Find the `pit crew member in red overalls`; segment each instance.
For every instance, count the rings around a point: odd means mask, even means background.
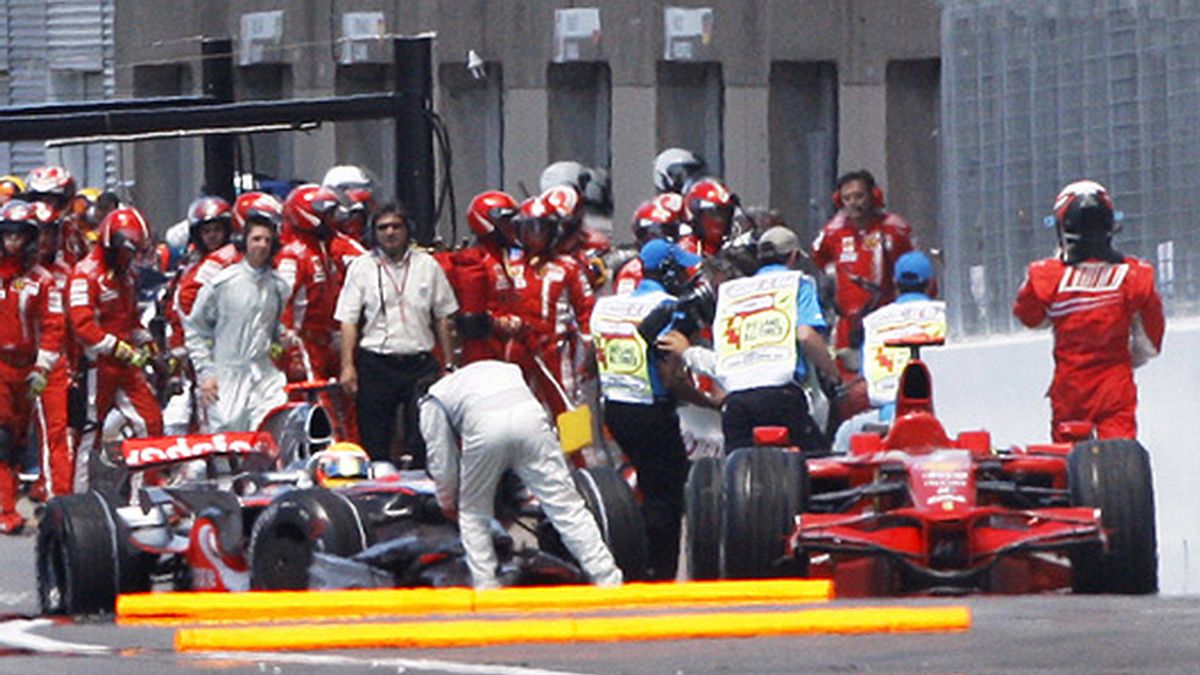
[[[556,207],[539,196],[524,201],[516,220],[519,240],[525,253],[524,263],[518,271],[521,278],[515,281],[517,300],[515,317],[506,317],[501,323],[506,337],[516,336],[524,354],[509,354],[522,367],[534,390],[555,415],[565,412],[581,400],[580,381],[572,351],[578,343],[590,347],[590,337],[586,332],[595,298],[582,266],[573,258],[556,253],[554,246],[560,223]]]
[[[291,232],[291,240],[284,246],[277,259],[276,267],[291,288],[291,295],[282,317],[287,339],[295,334],[301,345],[287,350],[285,371],[290,382],[337,377],[339,370],[339,363],[334,341],[335,325],[333,313],[338,294],[336,266],[329,251],[329,243],[334,234],[331,221],[338,204],[337,196],[329,189],[310,184],[296,187],[285,200],[283,210],[285,224]]]
[[[114,406],[122,413],[137,437],[160,436],[163,432],[161,409],[143,372],[149,360],[148,350],[153,338],[139,323],[136,293],[136,277],[133,267],[134,259],[150,247],[151,237],[149,226],[140,212],[132,207],[117,209],[106,216],[101,225],[99,245],[75,266],[69,282],[68,316],[76,338],[91,361],[87,381],[89,426],[81,438],[79,453],[86,460],[99,443],[105,417]]]
[[[71,493],[73,483],[75,450],[78,440],[78,431],[82,426],[82,404],[77,409],[73,420],[71,402],[73,395],[78,403],[84,401],[84,392],[74,379],[81,352],[66,318],[64,302],[73,265],[69,263],[72,258],[62,241],[65,218],[54,208],[51,201],[31,202],[38,231],[37,262],[42,274],[49,276],[57,291],[58,307],[53,316],[45,317],[61,325],[61,335],[57,351],[60,357],[45,367],[45,386],[31,387],[38,396],[37,420],[40,438],[46,439],[40,446],[41,478],[30,487],[30,497],[36,501],[43,501],[54,495]],[[73,200],[81,199],[78,193]]]
[[[0,471],[0,533],[13,533],[20,530],[24,522],[15,509],[18,493],[17,473],[22,449],[26,444],[31,415],[31,403],[45,387],[46,374],[58,359],[63,330],[60,295],[51,276],[37,265],[37,222],[31,205],[18,199],[7,203],[0,212],[0,310],[6,319],[0,323]],[[38,414],[41,456],[48,460],[48,447],[44,440],[44,417]],[[71,458],[61,457],[56,467],[64,471]],[[70,486],[67,474],[66,492]]]
[[[1165,329],[1163,306],[1155,287],[1154,268],[1147,262],[1112,249],[1112,237],[1118,230],[1111,197],[1103,186],[1089,179],[1068,184],[1055,199],[1054,216],[1060,244],[1057,256],[1030,263],[1013,308],[1014,315],[1028,327],[1053,326],[1055,371],[1049,391],[1052,411],[1052,435],[1056,441],[1068,440],[1058,426],[1065,421],[1092,422],[1097,438],[1136,438],[1137,389],[1132,370],[1160,353]]]
[[[834,279],[834,301],[837,317],[834,333],[834,347],[838,350],[859,350],[861,346],[861,321],[864,316],[879,307],[894,301],[896,294],[893,278],[894,263],[901,255],[915,248],[909,224],[899,215],[884,211],[884,195],[869,172],[862,170],[845,174],[837,180],[833,200],[837,213],[824,227],[812,245],[812,259],[817,268]],[[852,378],[857,371],[857,359],[849,359],[844,375]]]
[[[486,191],[473,198],[467,210],[467,222],[476,238],[475,245],[447,254],[444,269],[458,300],[460,308],[456,323],[461,352],[460,362],[465,364],[481,360],[503,358],[503,346],[493,329],[493,311],[502,303],[501,294],[511,295],[512,281],[508,276],[505,262],[514,244],[512,222],[519,206],[510,195],[500,191]]]

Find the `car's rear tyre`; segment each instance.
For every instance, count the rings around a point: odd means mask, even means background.
[[[149,590],[155,557],[133,549],[126,541],[128,534],[114,510],[100,493],[94,491],[84,494],[72,494],[55,497],[47,505],[39,524],[36,548],[36,563],[39,601],[42,613],[78,615],[114,612],[117,593]]]
[[[685,490],[686,515],[687,569],[689,580],[710,580],[719,579],[721,575],[721,549],[723,518],[723,462],[719,457],[702,457],[692,463]]]
[[[276,498],[255,521],[250,544],[250,581],[252,590],[302,590],[309,588],[309,571],[316,551],[348,558],[370,546],[369,534],[355,505],[345,495],[318,488],[289,491]]]
[[[572,472],[573,481],[588,510],[596,520],[602,535],[626,581],[642,580],[646,578],[648,560],[646,530],[640,506],[632,490],[616,470],[608,467],[586,467]]]
[[[804,487],[807,483],[805,463],[788,456],[792,454],[774,446],[738,449],[727,458],[724,473],[725,495],[723,556],[725,577],[730,578],[763,578],[777,576],[792,569],[785,559],[787,538],[791,534],[795,517],[805,502]]]
[[[1072,555],[1073,587],[1077,593],[1153,594],[1158,589],[1157,566],[1157,545],[1152,471],[1147,451],[1135,440],[1113,439],[1079,443],[1068,456],[1068,481],[1072,504],[1100,508],[1101,522],[1108,539],[1108,550],[1104,551],[1097,547],[1077,551]]]

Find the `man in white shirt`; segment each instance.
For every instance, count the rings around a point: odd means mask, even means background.
[[[341,326],[341,383],[349,394],[355,396],[361,443],[373,460],[392,460],[392,439],[396,431],[396,413],[398,406],[404,405],[403,454],[412,468],[424,467],[424,447],[418,430],[415,395],[418,382],[434,378],[443,366],[448,370],[455,368],[451,319],[460,306],[440,265],[429,254],[409,248],[409,217],[403,206],[387,203],[374,214],[369,228],[375,246],[370,254],[355,259],[348,268],[334,316]],[[436,344],[445,363],[440,365],[431,352]]]
[[[420,401],[420,424],[428,449],[429,471],[435,482],[439,506],[449,519],[457,519],[475,589],[496,588],[497,559],[490,529],[497,486],[504,471],[513,469],[533,494],[571,552],[594,583],[605,586],[619,585],[623,578],[594,520],[572,482],[562,450],[550,427],[549,418],[525,382],[519,366],[494,360],[477,361],[435,383]]]

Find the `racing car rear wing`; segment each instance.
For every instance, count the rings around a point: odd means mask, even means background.
[[[270,453],[270,445],[255,432],[229,432],[209,435],[193,435],[122,440],[120,449],[125,465],[133,469],[170,464],[221,455],[250,455]]]

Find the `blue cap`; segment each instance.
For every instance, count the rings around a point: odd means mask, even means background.
[[[662,239],[656,239],[648,242],[641,248],[639,255],[644,269],[652,271],[658,270],[665,259],[672,258],[684,268],[690,268],[700,263],[702,259],[701,257],[683,250],[677,245]]]
[[[902,255],[897,261],[894,268],[894,278],[896,282],[908,285],[927,283],[932,277],[933,271],[931,262],[927,255],[919,251],[911,251]]]

